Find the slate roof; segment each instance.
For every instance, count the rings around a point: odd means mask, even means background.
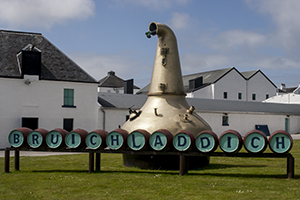
[[[146,101],[148,96],[144,95],[137,95],[129,94],[115,93],[99,92],[98,95],[98,101],[103,107],[107,107],[125,109],[129,108],[138,109],[142,107]]]
[[[197,73],[188,75],[184,75],[182,78],[185,91],[186,92],[190,92],[189,87],[189,80],[195,79],[199,77],[203,77],[203,85],[200,87],[195,89],[197,90],[207,86],[218,81],[219,80],[228,73],[233,70],[235,70],[239,73],[241,72],[237,71],[235,67],[231,67],[229,68],[219,69],[215,70]],[[149,90],[150,84],[148,84],[148,85],[141,89],[137,94],[147,94]]]
[[[124,80],[121,78],[117,76],[116,76],[114,71],[109,71],[107,75],[108,76],[106,76],[98,81],[99,83],[99,87],[105,87],[116,88],[120,88],[124,87]],[[134,85],[134,89],[140,89],[140,88]]]
[[[299,87],[291,87],[289,88],[277,89],[277,92],[282,93],[292,93]]]
[[[188,93],[192,91],[198,90],[207,86],[211,84],[215,83],[231,71],[234,70],[242,76],[245,80],[249,80],[250,79],[256,74],[260,72],[267,80],[269,80],[272,85],[276,88],[276,85],[263,73],[259,70],[248,71],[240,73],[235,67],[228,67],[230,68],[226,68],[209,71],[192,74],[188,75],[184,75],[182,78],[185,92]],[[198,77],[203,77],[203,85],[197,88],[193,89],[189,89],[189,81],[193,79],[200,78]],[[150,84],[149,84],[143,88],[139,91],[138,90],[137,94],[147,94],[149,90]]]
[[[228,100],[228,101],[212,99],[187,98],[186,98],[189,105],[193,105],[197,111],[210,112],[221,112],[225,113],[227,112],[256,113],[273,114],[288,115],[300,115],[300,104],[290,104],[270,103],[260,102],[238,101]],[[116,108],[123,109],[131,107],[135,109],[139,109],[143,106],[147,99],[147,95],[137,95],[127,94],[113,93],[109,93],[99,92],[98,97],[99,103],[104,107]],[[109,104],[101,104],[104,102],[109,102]]]
[[[92,77],[73,61],[55,46],[50,42],[40,33],[20,32],[14,31],[0,30],[0,77],[17,78],[22,78],[18,63],[17,54],[28,45],[32,45],[41,51],[41,57],[42,62],[41,67],[41,73],[40,80],[67,81],[76,82],[97,83],[95,79]]]
[[[260,70],[254,70],[252,71],[241,72],[241,73],[245,78],[245,79],[249,80],[250,79],[258,73],[261,73],[276,89],[277,87],[264,73]]]
[[[241,72],[241,73],[246,79],[250,79],[252,77],[261,70],[255,70],[251,71]]]

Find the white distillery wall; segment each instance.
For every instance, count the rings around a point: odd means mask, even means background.
[[[222,126],[222,119],[223,113],[211,112],[212,113],[207,112],[203,112],[197,111],[198,114],[209,124],[214,132],[219,136],[226,130],[232,129],[237,131],[243,136],[248,132],[255,129],[255,125],[268,125],[269,130],[271,135],[275,130],[285,130],[285,124],[286,118],[289,118],[289,134],[295,134],[300,132],[300,116],[296,116],[276,115],[271,114],[249,113],[227,113],[228,119],[228,126]]]
[[[256,100],[254,101],[264,101],[266,98],[266,94],[268,94],[270,98],[271,97],[276,95],[276,89],[272,83],[264,76],[260,73],[257,73],[257,74],[247,81],[248,92],[247,97],[248,95],[248,101],[253,101],[252,98],[252,94],[256,94]]]
[[[238,93],[242,93],[242,97],[241,101],[245,101],[246,99],[246,81],[237,71],[233,70],[231,70],[231,71],[218,81],[215,83],[214,88],[214,99],[224,99],[223,95],[225,91],[226,93],[227,91],[227,100],[239,100],[238,97]]]
[[[55,128],[63,128],[63,118],[74,118],[74,123],[72,127],[85,129],[90,132],[98,127],[98,111],[99,105],[97,101],[97,84],[72,82],[50,81],[38,80],[38,78],[33,76],[29,76],[25,78],[31,79],[31,83],[28,85],[24,84],[25,79],[0,78],[0,90],[1,94],[0,103],[0,126],[1,130],[0,139],[0,148],[4,148],[9,145],[7,137],[11,130],[21,127],[22,123],[22,117],[33,117],[38,118],[38,122],[39,128],[43,128],[49,130],[49,131]],[[64,88],[69,89],[74,89],[74,104],[77,108],[62,107],[63,103]]]
[[[119,88],[105,87],[98,87],[98,92],[102,92],[113,93],[118,93],[123,94],[124,92],[124,87]],[[138,89],[134,89],[133,92],[135,94],[140,90]]]
[[[120,127],[124,124],[126,120],[126,116],[129,115],[129,110],[127,109],[108,108],[107,107],[105,108],[101,108],[100,107],[98,116],[100,117],[98,118],[99,124],[99,128],[108,132],[112,131]],[[104,121],[105,123],[105,124],[103,123]]]
[[[271,97],[270,98],[265,100],[264,102],[271,103],[278,103],[295,104],[300,104],[300,95],[298,94],[291,93],[287,94],[279,95]]]
[[[229,126],[222,126],[222,119],[223,113],[213,112],[204,112],[196,111],[211,127],[214,132],[219,136],[225,131],[231,129],[236,130],[243,136],[248,132],[255,129],[255,125],[268,125],[269,130],[270,134],[277,130],[285,130],[285,119],[288,118],[289,120],[289,133],[293,134],[300,133],[300,116],[273,115],[271,114],[249,113],[226,113],[229,118]],[[126,115],[129,114],[127,109],[108,108],[104,108],[105,112],[105,130],[109,132],[117,128],[125,123]],[[103,129],[103,113],[99,108],[99,125],[100,129]]]
[[[212,99],[214,98],[213,93],[213,85],[215,84],[210,84],[212,85],[207,86],[196,91],[188,94],[191,94],[186,96],[188,97],[195,98],[201,98]]]

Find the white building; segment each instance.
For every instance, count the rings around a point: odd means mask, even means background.
[[[300,104],[300,84],[298,87],[290,88],[285,88],[284,84],[282,84],[280,89],[277,90],[277,95],[265,100],[264,102],[271,103],[276,103],[293,104]]]
[[[8,31],[0,31],[0,91],[1,95],[0,100],[0,127],[1,131],[0,140],[0,148],[4,148],[9,146],[8,139],[8,135],[13,129],[21,127],[28,127],[32,129],[39,128],[43,128],[50,131],[55,128],[63,128],[69,131],[76,128],[81,128],[91,132],[98,127],[98,111],[100,107],[97,101],[97,91],[98,83],[88,74],[50,42],[42,35],[43,34]]]
[[[240,73],[235,67],[226,68],[210,71],[188,75],[183,76],[183,82],[185,90],[187,97],[192,98],[218,99],[227,100],[249,101],[253,101],[260,102],[276,94],[276,86],[259,70],[244,72]],[[150,84],[149,84],[138,92],[137,94],[147,94],[149,89]]]
[[[300,105],[290,104],[291,105],[258,102],[240,101],[230,101],[206,99],[191,98],[187,98],[188,104],[194,106],[196,111],[211,127],[215,133],[219,136],[225,131],[231,129],[238,131],[243,136],[248,132],[255,129],[263,130],[267,135],[272,133],[277,130],[285,130],[291,134],[300,133]],[[99,114],[99,122],[102,122],[101,128],[110,131],[114,130],[123,124],[128,119],[129,111],[129,106],[133,109],[140,109],[146,101],[147,95],[112,94],[104,93],[99,93],[99,102],[102,106],[102,110]]]
[[[114,71],[109,71],[105,77],[99,80],[98,92],[118,93],[135,94],[139,91],[140,88],[134,85],[133,82],[134,81],[133,79],[125,80],[117,76],[116,76]]]

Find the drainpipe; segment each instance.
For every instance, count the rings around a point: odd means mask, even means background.
[[[105,123],[106,113],[102,106],[100,108],[101,112],[102,110],[103,116],[103,122],[102,127],[103,125],[102,130],[106,131],[105,130]]]

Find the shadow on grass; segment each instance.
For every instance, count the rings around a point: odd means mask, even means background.
[[[207,173],[203,173],[200,170],[196,172],[195,171],[191,172],[189,172],[183,176],[204,176],[225,177],[229,177],[234,178],[232,177],[241,178],[263,178],[270,179],[268,178],[283,179],[288,179],[286,174],[243,174],[241,170],[241,173],[215,173],[211,172]],[[175,175],[175,176],[179,175],[179,171],[161,171],[163,170],[151,171],[146,170],[142,171],[126,170],[127,171],[117,170],[111,170],[113,171],[106,170],[102,170],[100,171],[95,171],[90,174],[116,174],[120,173],[127,174],[154,174]],[[34,170],[33,173],[84,173],[89,174],[88,170]],[[300,175],[294,175],[296,176],[292,179],[300,179]]]
[[[234,168],[254,168],[263,167],[267,167],[267,165],[246,165],[230,164],[210,164],[207,166],[202,168],[196,169],[199,170],[204,170],[219,169]]]
[[[195,173],[191,172],[193,173],[188,173],[187,175],[209,176],[222,177],[229,177],[252,178],[265,178],[270,179],[268,178],[283,179],[288,179],[287,174],[251,174],[233,173]],[[300,179],[300,176],[295,174],[294,179]]]
[[[195,176],[193,175],[202,176],[206,176],[227,177],[231,177],[254,178],[272,178],[287,179],[287,174],[267,174],[247,173],[243,173],[243,169],[237,169],[240,168],[263,168],[268,166],[266,165],[242,165],[220,164],[209,164],[208,166],[201,168],[191,170],[184,176]],[[94,171],[93,174],[98,174],[123,173],[134,174],[132,173],[139,174],[154,174],[175,175],[179,175],[179,170],[158,170],[144,169],[140,169],[131,167],[124,170],[113,169],[109,170]],[[89,170],[75,170],[59,169],[57,170],[32,170],[33,173],[51,173],[55,172],[68,173],[89,173]],[[235,168],[241,173],[233,173],[224,171],[223,173],[218,171],[219,172],[211,172],[212,170],[227,169],[231,168]],[[294,179],[300,179],[300,175],[295,175]]]
[[[71,170],[60,169],[56,170],[33,170],[30,172],[37,173],[51,173],[55,172],[70,173],[88,173],[88,170]]]

